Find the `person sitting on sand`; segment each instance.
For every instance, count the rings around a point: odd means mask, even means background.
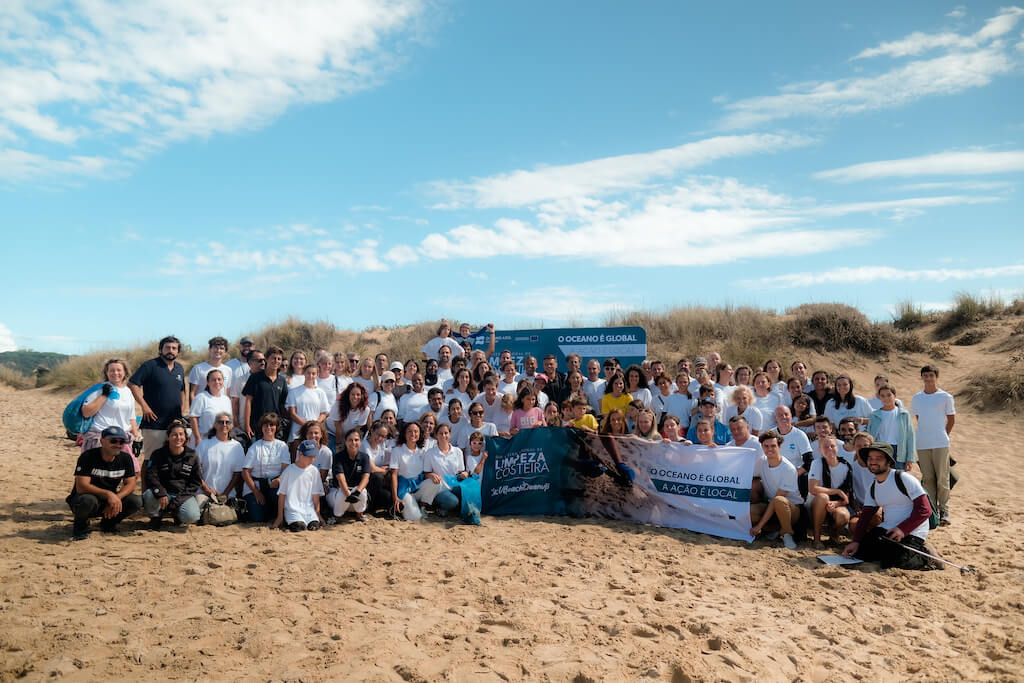
[[[315,531],[321,528],[323,520],[320,514],[320,497],[324,495],[323,485],[319,471],[312,465],[320,450],[320,444],[311,440],[300,442],[296,455],[296,461],[282,472],[278,489],[278,515],[270,527],[279,529],[285,523],[289,531],[298,532],[306,530]]]
[[[823,437],[820,446],[822,457],[813,461],[808,474],[809,497],[806,502],[811,514],[813,543],[816,550],[824,547],[821,541],[821,528],[827,522],[830,529],[830,537],[834,543],[840,530],[849,523],[852,513],[851,499],[853,482],[851,464],[844,458],[839,457],[837,440],[832,437]]]
[[[775,520],[781,532],[785,547],[790,550],[795,550],[797,546],[793,536],[794,528],[801,516],[803,500],[798,491],[796,468],[780,454],[783,440],[776,432],[769,430],[760,436],[759,441],[764,454],[758,458],[754,474],[759,477],[768,503],[750,503],[751,520],[757,520],[755,526],[750,529],[750,536],[758,536],[768,523]]]
[[[74,515],[74,520],[72,532],[74,540],[83,540],[89,536],[89,518],[103,516],[99,527],[106,533],[114,533],[119,522],[132,514],[142,506],[142,499],[135,492],[137,482],[133,459],[121,449],[129,437],[119,426],[110,426],[101,431],[99,447],[89,449],[80,455],[76,464],[73,488],[66,500]]]
[[[335,519],[340,519],[348,510],[352,510],[357,521],[365,521],[364,513],[368,507],[369,497],[368,490],[371,474],[371,463],[369,455],[361,449],[362,439],[358,429],[352,429],[343,436],[343,449],[338,451],[334,456],[331,472],[330,489],[327,494],[327,503],[331,508]]]
[[[929,519],[932,509],[925,490],[917,479],[899,469],[890,444],[875,442],[861,452],[875,478],[868,493],[864,508],[853,534],[853,540],[844,548],[843,555],[847,557],[853,556],[864,561],[881,563],[882,568],[925,569],[931,566],[926,558],[908,549],[931,553],[924,544],[929,530]],[[875,510],[883,511],[883,520],[878,526],[869,529]]]
[[[200,519],[201,511],[196,495],[199,491],[202,483],[201,466],[196,452],[186,445],[185,421],[175,421],[169,426],[167,442],[164,447],[157,449],[152,456],[146,471],[147,489],[143,495],[143,504],[150,518],[150,529],[160,529],[163,516],[173,516],[178,524],[186,526],[196,523]]]

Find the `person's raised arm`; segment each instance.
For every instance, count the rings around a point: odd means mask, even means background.
[[[489,344],[488,348],[486,352],[487,357],[490,358],[494,353],[496,348],[495,335],[495,327],[493,323],[488,323],[487,328],[489,332]]]

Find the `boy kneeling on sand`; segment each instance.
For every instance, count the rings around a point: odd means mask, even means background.
[[[324,493],[323,484],[318,469],[311,466],[319,452],[320,445],[310,439],[301,442],[297,450],[295,463],[288,466],[281,474],[278,495],[279,501],[277,518],[271,526],[278,529],[285,521],[290,531],[316,530],[322,527],[324,521],[320,515],[320,498]]]

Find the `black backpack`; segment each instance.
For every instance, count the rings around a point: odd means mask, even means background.
[[[832,480],[831,469],[826,461],[822,460],[822,484],[827,488],[837,488],[842,491],[847,495],[849,500],[853,500],[853,489],[852,468],[848,461],[841,457],[838,457],[838,462],[847,466],[847,473],[841,484],[837,487],[833,487]]]
[[[926,496],[931,506],[931,514],[928,519],[929,529],[934,529],[938,527],[940,518],[938,509],[926,491]],[[904,472],[897,470],[893,470],[896,485],[898,490],[905,496],[910,497],[907,491],[906,486],[902,477]],[[877,480],[870,486],[870,493],[872,500],[875,500],[875,486]]]

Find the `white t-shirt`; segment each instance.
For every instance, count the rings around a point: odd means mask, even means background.
[[[452,399],[457,398],[462,404],[464,414],[468,413],[469,407],[473,400],[468,393],[454,390],[450,394],[446,392],[445,399],[446,404],[449,404]]]
[[[330,471],[333,463],[333,453],[327,445],[321,445],[313,465],[317,469],[323,471]]]
[[[669,399],[672,395],[671,393],[667,396],[661,394],[660,389],[657,389],[652,392],[651,402],[649,408],[655,413],[656,423],[660,421],[661,417],[664,413],[666,404]]]
[[[853,487],[854,499],[863,506],[868,495],[871,484],[875,480],[875,476],[867,467],[860,464],[856,459],[850,460],[853,476]]]
[[[823,457],[813,461],[808,473],[808,481],[815,480],[824,487],[823,473],[824,467],[828,466],[830,473],[831,488],[838,489],[846,478],[847,474],[851,472],[851,467],[842,462],[838,462],[835,467],[828,465]]]
[[[769,465],[766,456],[760,456],[755,467],[755,475],[760,477],[765,490],[765,496],[769,499],[774,498],[780,490],[786,491],[786,499],[795,504],[802,504],[803,500],[798,487],[798,477],[796,469],[785,457],[780,460],[779,464],[773,467]]]
[[[308,524],[319,519],[312,499],[313,495],[325,495],[319,470],[313,465],[303,468],[291,463],[281,475],[279,493],[285,495],[284,507],[283,511],[285,523],[290,524],[296,521],[301,521]]]
[[[397,470],[399,476],[407,478],[414,478],[422,474],[424,470],[424,449],[418,448],[411,450],[404,444],[392,448],[388,464],[389,468]]]
[[[240,358],[231,358],[225,364],[232,369],[233,377],[237,377],[238,374],[244,370],[247,375],[249,370],[248,362]]]
[[[232,438],[225,441],[212,437],[201,441],[195,449],[200,462],[203,479],[210,488],[217,492],[222,492],[229,485],[234,474],[242,471],[244,464],[245,456],[242,446]],[[233,488],[228,494],[229,499],[235,497],[235,492]]]
[[[550,399],[546,393],[542,392],[537,392],[537,407],[542,410],[550,401]]]
[[[316,387],[309,388],[303,385],[295,389],[290,389],[285,402],[285,408],[294,408],[298,416],[304,421],[317,420],[322,413],[328,413],[330,409],[330,404],[323,391]],[[293,421],[290,432],[289,441],[293,440],[298,437],[301,425]]]
[[[326,378],[317,378],[316,384],[324,393],[330,402],[336,401],[338,396],[352,381],[349,377],[331,375]]]
[[[802,454],[813,451],[806,433],[796,428],[792,428],[788,434],[782,436],[784,440],[780,448],[781,455],[798,469],[804,466]]]
[[[399,421],[404,422],[409,422],[416,421],[430,408],[426,391],[415,393],[411,391],[402,396],[399,400],[399,407],[397,416]]]
[[[759,458],[764,456],[762,447],[757,437],[751,435],[744,444],[737,444],[734,439],[727,442],[726,446],[737,446],[754,450]]]
[[[350,430],[359,427],[365,427],[371,413],[369,407],[357,410],[350,410],[342,424],[342,428],[340,433],[335,433],[336,438],[340,438]],[[340,403],[335,402],[331,409],[328,421],[333,431],[335,423],[340,419]]]
[[[484,421],[480,428],[474,428],[468,420],[462,420],[453,433],[451,443],[464,451],[469,451],[469,439],[470,435],[477,431],[481,432],[484,436],[498,436],[498,429],[494,424]]]
[[[503,410],[499,410],[494,419],[493,423],[498,432],[510,433],[512,412],[507,413]]]
[[[867,507],[877,506],[883,508],[883,520],[880,526],[887,530],[896,527],[910,516],[913,510],[913,501],[926,493],[917,477],[892,469],[884,482],[875,482],[875,494],[873,500],[870,491],[870,483],[864,504]],[[929,530],[928,521],[924,520],[918,527],[911,531],[911,535],[926,539]],[[895,481],[895,476],[901,476],[908,495],[900,492]]]
[[[695,404],[694,399],[688,397],[684,394],[675,392],[666,397],[664,412],[676,416],[680,421],[682,430],[688,429],[692,418],[692,410]]]
[[[214,423],[215,416],[222,411],[232,415],[231,400],[222,389],[220,396],[213,396],[208,392],[204,390],[196,395],[190,408],[189,415],[197,419],[200,438],[205,438]]]
[[[383,440],[376,448],[371,446],[368,439],[364,439],[361,444],[360,451],[368,455],[372,463],[379,468],[388,468],[391,449],[388,444],[388,439]]]
[[[385,411],[390,409],[394,412],[397,418],[398,410],[398,402],[394,395],[383,391],[369,393],[369,407],[373,412],[375,420],[380,418]]]
[[[196,385],[196,393],[204,391],[207,383],[207,375],[210,371],[215,369],[221,371],[224,381],[223,386],[231,388],[234,377],[233,370],[228,364],[222,364],[219,366],[214,366],[207,362],[201,362],[190,369],[188,377],[188,383]]]
[[[498,386],[498,394],[509,394],[515,396],[516,392],[517,382],[515,381],[508,383],[501,379]]]
[[[368,396],[373,393],[376,389],[373,378],[366,379],[359,376],[356,377],[352,378],[353,383],[357,383],[361,385],[364,389]]]
[[[438,368],[437,385],[441,386],[442,389],[446,391],[450,388],[453,381],[453,374],[450,368]]]
[[[764,419],[761,412],[754,405],[749,405],[745,410],[742,415],[746,420],[752,432],[756,431],[760,433],[764,431]],[[731,418],[738,414],[737,406],[733,405],[728,405],[726,410],[723,423],[728,425]]]
[[[441,453],[437,445],[435,445],[426,451],[423,456],[423,472],[432,472],[442,476],[454,476],[465,469],[465,463],[462,450],[458,447],[451,445],[447,454]]]
[[[758,397],[755,392],[754,401],[752,405],[758,409],[762,416],[763,431],[776,429],[777,425],[775,418],[775,410],[781,403],[781,398],[779,394],[769,391],[765,397]]]
[[[464,455],[466,471],[471,475],[473,475],[476,468],[482,459],[482,454],[478,457],[472,455],[470,450],[464,450]]]
[[[484,411],[484,422],[494,422],[498,415],[502,413],[501,402],[501,393],[495,395],[494,404],[488,404],[485,394],[480,394],[474,399],[474,403],[483,407]]]
[[[604,393],[605,384],[605,380],[599,378],[595,383],[588,379],[584,381],[583,388],[584,394],[587,398],[589,403],[595,413],[600,414],[600,408],[601,399]]]
[[[653,397],[650,390],[644,387],[640,387],[634,391],[627,392],[632,395],[634,400],[638,400],[642,402],[645,408],[651,408],[651,404]]]
[[[227,395],[233,398],[241,398],[241,392],[251,373],[250,367],[246,364],[239,368],[232,368],[232,380],[230,384],[223,385],[228,388]]]
[[[835,400],[829,399],[826,404],[824,412],[825,416],[829,417],[837,427],[842,419],[849,416],[860,418],[869,418],[871,414],[872,410],[867,400],[861,396],[855,396],[855,404],[853,408],[848,408],[845,402],[841,403],[837,408]],[[866,424],[858,425],[858,429],[863,432],[866,428]]]
[[[424,344],[420,351],[431,359],[439,360],[439,351],[444,346],[448,346],[452,351],[452,358],[465,354],[461,344],[451,337],[434,337]]]
[[[135,399],[128,386],[121,388],[113,387],[119,396],[114,400],[110,395],[94,416],[91,431],[101,432],[106,428],[112,426],[121,427],[128,435],[136,424]],[[86,396],[85,403],[89,403],[101,395],[102,387]]]
[[[927,394],[923,391],[916,393],[912,399],[910,414],[918,418],[917,427],[916,444],[917,450],[949,447],[950,443],[948,435],[945,430],[946,416],[955,414],[954,397],[940,389],[931,394]]]
[[[282,469],[291,463],[288,447],[283,441],[276,440],[269,442],[259,439],[251,444],[245,456],[243,463],[243,469],[249,469],[251,477],[255,480],[265,478],[272,479],[280,476]],[[243,496],[253,493],[248,484],[243,484]]]
[[[878,440],[885,443],[894,444],[898,443],[900,432],[898,417],[899,409],[895,408],[890,411],[879,409],[875,411],[879,417],[879,429]]]

